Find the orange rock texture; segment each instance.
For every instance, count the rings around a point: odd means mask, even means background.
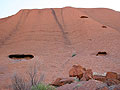
[[[28,70],[30,65],[32,65],[37,62],[39,66],[38,70],[40,75],[45,75],[43,80],[45,83],[49,83],[59,77],[68,77],[69,69],[74,65],[79,64],[84,67],[92,69],[93,72],[97,72],[101,73],[108,72],[113,72],[120,73],[120,54],[119,56],[120,48],[120,12],[105,8],[79,8],[65,7],[65,8],[31,9],[22,9],[16,14],[12,16],[0,19],[0,88],[6,89],[9,88],[5,85],[9,85],[11,81],[11,77],[16,73],[18,73],[23,76],[27,77],[26,73]],[[21,58],[19,59],[12,59],[8,56],[14,54],[34,55],[34,58],[30,59]],[[95,56],[99,52],[106,52],[106,55],[101,55]],[[87,78],[91,78],[91,76],[87,74]],[[78,75],[82,75],[80,71]]]

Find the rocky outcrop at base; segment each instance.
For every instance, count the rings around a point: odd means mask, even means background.
[[[107,86],[106,84],[96,80],[90,80],[88,81],[82,81],[70,84],[67,84],[63,86],[57,88],[57,90],[103,90],[101,89],[105,90],[103,88],[107,88],[106,90],[109,88]]]
[[[94,75],[92,71],[92,69],[88,69],[84,68],[80,65],[73,65],[71,69],[69,71],[69,77],[77,77],[73,79],[74,78],[57,78],[54,82],[53,81],[51,85],[59,87],[56,89],[58,90],[120,90],[120,75],[115,72],[107,72],[105,76],[101,75]]]

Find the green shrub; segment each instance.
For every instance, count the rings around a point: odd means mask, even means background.
[[[32,86],[31,90],[55,90],[55,87],[48,85],[46,85],[41,83],[35,86]]]
[[[80,82],[80,80],[76,77],[73,79],[77,82]]]
[[[71,55],[73,56],[72,57],[76,56],[78,54],[75,53]]]

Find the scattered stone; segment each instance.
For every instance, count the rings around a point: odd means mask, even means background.
[[[107,81],[105,83],[109,86],[116,85],[120,84],[120,81],[116,79],[107,79]]]
[[[72,78],[58,78],[51,84],[49,85],[57,86],[58,86],[58,87],[66,84],[70,84],[74,82],[74,79]]]
[[[87,69],[89,70],[86,70],[84,74],[83,73],[83,77],[79,80],[84,81],[88,81],[89,79],[93,79],[93,74],[92,69]]]
[[[72,69],[70,69],[69,74],[70,77],[76,77],[80,79],[83,77],[83,73],[87,70],[86,69],[79,65],[73,65]]]
[[[74,82],[75,80],[72,78],[64,78],[61,80],[59,81],[62,82],[65,84],[68,84],[66,83],[70,84]]]
[[[73,88],[80,83],[77,82],[74,83],[68,84],[58,87],[57,90],[75,90]],[[81,83],[83,82],[79,82]],[[84,90],[84,89],[83,88],[83,90]]]
[[[117,78],[120,82],[120,74],[119,75],[118,73]]]
[[[97,84],[97,86],[96,90],[109,90],[109,89],[107,84],[102,82],[101,84]]]
[[[106,86],[99,88],[95,89],[97,90],[108,90],[110,89]]]
[[[90,80],[88,81],[84,81],[76,82],[71,84],[67,84],[57,88],[57,90],[96,90],[98,86],[100,86],[104,83],[94,80]]]
[[[120,90],[120,84],[118,85],[114,85],[109,87],[109,90]]]
[[[117,73],[113,72],[107,72],[106,77],[106,79],[117,79],[118,77]]]
[[[57,78],[57,79],[50,84],[50,85],[57,86],[62,86],[63,84],[64,83],[60,83],[61,78]]]
[[[106,77],[101,75],[95,75],[94,74],[93,79],[103,82],[105,82],[106,81]]]
[[[62,87],[58,87],[57,90],[120,90],[120,75],[116,74],[118,73],[112,72],[107,72],[107,74],[103,75],[93,75],[92,69],[87,69],[87,70],[81,66],[79,65],[73,65],[69,72],[69,76],[72,77],[77,77],[77,79],[81,80],[79,81],[75,81],[74,79],[68,78],[59,78],[54,81],[51,85],[56,86],[60,86]]]
[[[93,76],[94,75],[106,76],[106,73],[102,73],[102,74],[97,72],[93,72]]]

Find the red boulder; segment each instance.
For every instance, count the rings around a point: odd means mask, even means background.
[[[56,80],[52,82],[53,83],[49,85],[57,86],[61,86],[67,84],[69,84],[74,82],[74,79],[72,78],[57,78]]]
[[[118,75],[117,73],[113,72],[107,72],[106,77],[106,79],[117,79]]]
[[[70,69],[69,74],[70,77],[76,77],[80,79],[83,77],[83,73],[87,70],[86,69],[79,65],[73,65],[72,69]]]
[[[93,74],[92,69],[89,69],[85,71],[85,74],[84,72],[82,79],[81,77],[81,81],[88,81],[89,79],[93,79]]]

